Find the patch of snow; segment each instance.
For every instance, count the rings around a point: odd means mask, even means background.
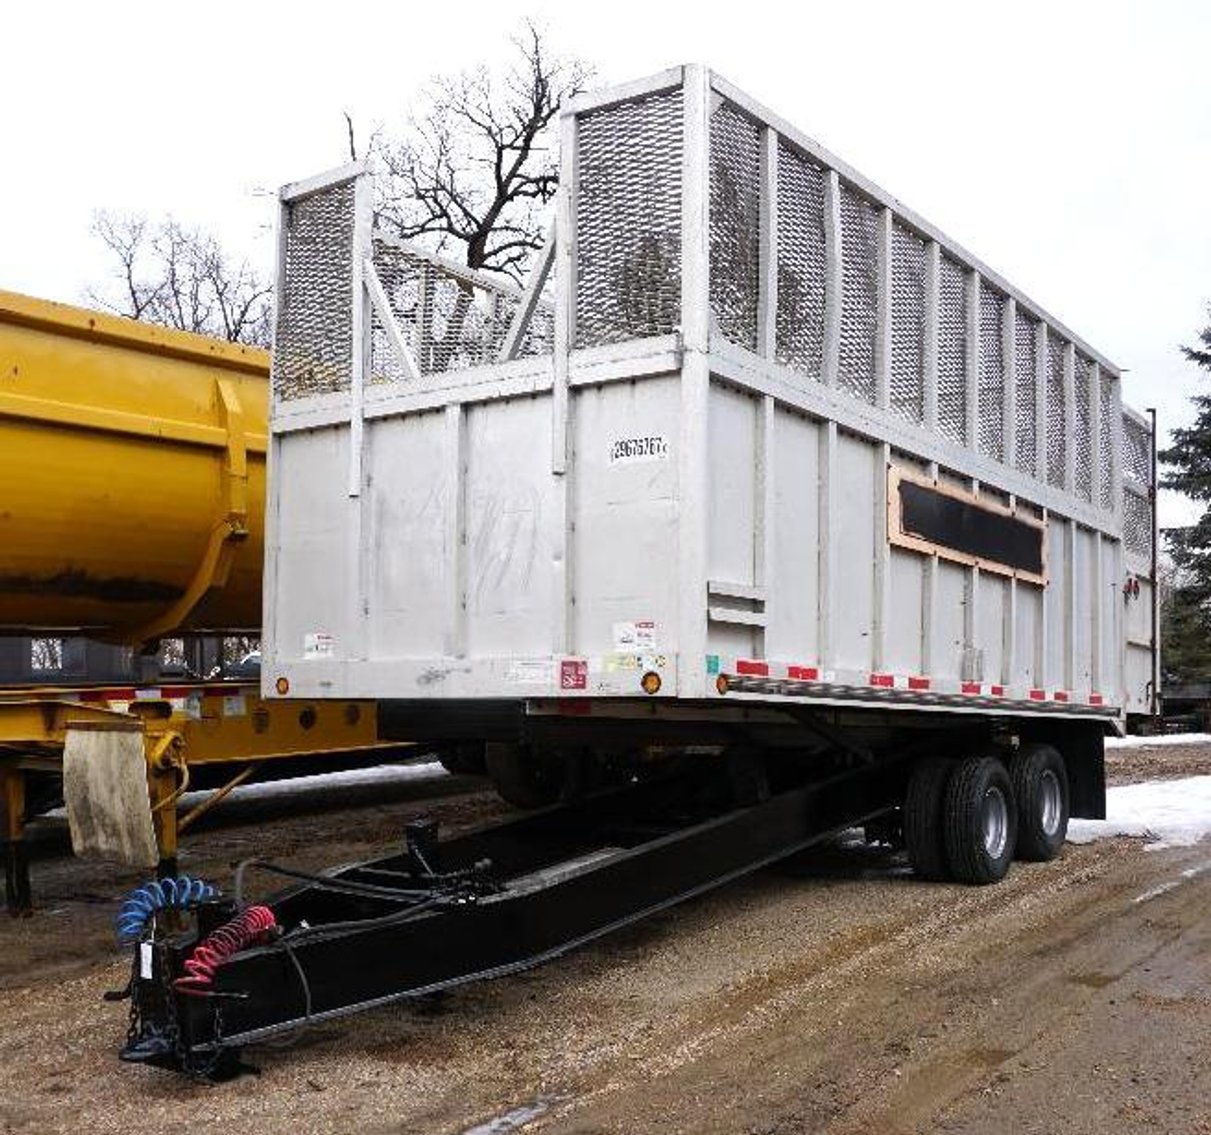
[[[1211,744],[1211,733],[1188,733],[1186,734],[1168,734],[1153,736],[1130,736],[1119,738],[1109,737],[1105,739],[1106,750],[1115,749],[1144,748],[1161,747],[1173,745],[1188,745]]]
[[[229,800],[262,800],[287,796],[302,792],[374,785],[393,785],[408,782],[439,780],[450,775],[437,760],[414,764],[391,764],[323,773],[242,785],[231,791]],[[181,805],[184,810],[210,795],[211,790],[200,790],[186,793]]]
[[[1156,781],[1113,787],[1107,790],[1107,818],[1103,820],[1071,820],[1067,839],[1075,844],[1122,835],[1148,839],[1152,848],[1191,846],[1211,832],[1211,776],[1197,776],[1178,780]]]

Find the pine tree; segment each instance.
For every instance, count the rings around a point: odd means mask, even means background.
[[[1193,396],[1196,418],[1191,426],[1173,430],[1171,446],[1158,454],[1165,471],[1160,486],[1180,492],[1203,505],[1202,515],[1194,525],[1164,531],[1175,569],[1173,585],[1165,601],[1162,616],[1162,658],[1166,672],[1181,680],[1211,680],[1211,392]],[[1184,357],[1211,374],[1211,322],[1199,332],[1197,347],[1181,347]]]

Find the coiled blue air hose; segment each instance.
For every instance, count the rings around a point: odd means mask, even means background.
[[[151,881],[132,891],[123,902],[116,919],[117,937],[120,944],[133,943],[141,937],[152,915],[157,911],[167,909],[186,910],[198,903],[219,897],[219,891],[213,886],[201,880],[183,876]]]

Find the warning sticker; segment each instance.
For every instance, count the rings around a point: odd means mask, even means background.
[[[325,632],[315,632],[304,635],[304,659],[324,659],[334,657],[336,645],[334,636]]]
[[[657,650],[656,623],[650,619],[631,622],[619,622],[613,624],[613,639],[616,652],[648,652]]]
[[[669,445],[665,435],[648,435],[614,439],[610,446],[609,458],[611,465],[640,463],[666,460],[669,453]]]
[[[588,670],[587,660],[581,659],[563,659],[560,664],[560,689],[565,690],[583,690],[587,688]]]
[[[223,717],[238,717],[243,716],[247,713],[246,698],[242,695],[228,695],[223,697]]]

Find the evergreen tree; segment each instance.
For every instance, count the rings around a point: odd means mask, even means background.
[[[1173,584],[1165,598],[1162,616],[1162,658],[1166,672],[1182,680],[1211,680],[1211,392],[1193,396],[1197,416],[1191,426],[1173,430],[1172,445],[1158,454],[1165,471],[1159,483],[1203,504],[1203,512],[1196,524],[1183,528],[1166,530],[1164,534],[1175,568]],[[1198,346],[1180,348],[1187,359],[1211,374],[1211,322],[1198,334]]]

